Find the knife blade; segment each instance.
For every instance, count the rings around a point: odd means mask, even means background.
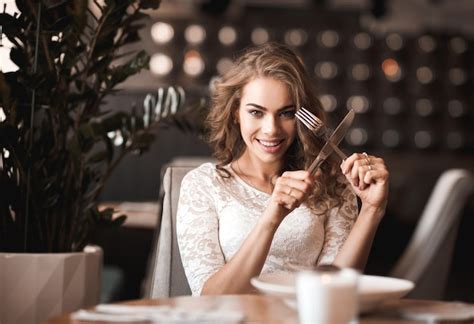
[[[313,175],[317,169],[333,152],[335,147],[337,147],[344,137],[352,124],[355,116],[355,113],[353,109],[351,109],[339,124],[326,142],[317,156],[308,169]]]

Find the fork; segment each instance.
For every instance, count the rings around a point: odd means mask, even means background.
[[[323,137],[327,139],[327,129],[321,119],[320,119],[312,113],[303,107],[301,107],[295,114],[298,120],[304,124],[309,130],[311,130],[314,135],[318,137]],[[334,145],[331,141],[330,144],[334,150],[343,161],[347,158],[347,155],[339,149],[337,145]]]

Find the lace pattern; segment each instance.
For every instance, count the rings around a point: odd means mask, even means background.
[[[220,178],[213,163],[206,163],[186,174],[182,182],[177,213],[177,238],[184,269],[193,295],[200,295],[203,286],[207,279],[221,268],[238,250],[266,208],[270,195],[253,188],[235,175],[228,179]],[[356,218],[357,208],[355,196],[348,186],[344,193],[344,205],[337,209],[333,209],[325,216],[317,216],[303,204],[292,212],[285,218],[276,232],[268,256],[261,273],[282,272],[290,271],[288,264],[310,266],[323,262],[332,262],[351,229]]]

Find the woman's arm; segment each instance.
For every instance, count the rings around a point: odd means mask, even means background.
[[[189,172],[182,180],[177,210],[176,223],[177,240],[184,270],[193,295],[200,295],[204,282],[215,272],[225,264],[225,259],[220,247],[218,234],[219,224],[218,216],[215,208],[212,178],[208,175],[212,173],[213,166],[210,165],[206,168],[200,167]]]
[[[204,284],[201,295],[214,294],[222,294],[243,293],[252,292],[253,289],[249,282],[251,278],[258,275],[263,267],[275,233],[278,227],[280,222],[274,222],[268,221],[269,217],[263,216],[257,223],[234,256],[207,280]]]
[[[379,224],[379,221],[383,215],[383,211],[381,214],[368,210],[367,211],[363,205],[358,217],[352,229],[337,255],[333,263],[340,267],[351,267],[363,271],[365,267],[370,251],[375,234]]]
[[[280,177],[276,181],[270,202],[264,213],[232,259],[216,272],[206,281],[202,290],[202,294],[222,294],[243,293],[255,291],[250,284],[250,279],[260,274],[268,254],[275,233],[285,216],[301,204],[306,198],[312,187],[313,180],[310,174],[305,171],[296,171],[292,172],[286,172]]]
[[[333,263],[338,266],[343,267],[350,267],[358,269],[362,271],[365,267],[374,237],[379,224],[384,215],[388,197],[388,182],[389,174],[384,162],[382,159],[362,154],[353,154],[341,164],[341,170],[345,175],[355,193],[360,197],[362,204],[360,212],[354,225]]]

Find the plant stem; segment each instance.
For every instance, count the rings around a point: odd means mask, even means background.
[[[26,200],[24,232],[24,251],[27,251],[28,226],[30,213],[29,203],[31,186],[31,171],[32,165],[30,165],[27,171],[26,196]],[[34,116],[36,96],[36,90],[37,89],[33,88],[32,93],[31,105],[30,120],[30,129],[28,149],[28,154],[30,154],[32,149],[34,130]],[[38,53],[41,16],[41,10],[42,6],[40,1],[38,3],[37,22],[35,46],[35,51],[33,69],[33,73],[37,73],[38,57]]]

